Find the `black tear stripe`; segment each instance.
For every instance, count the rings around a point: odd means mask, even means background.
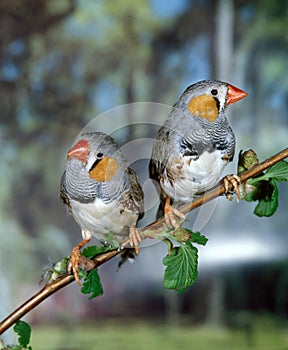
[[[103,158],[98,159],[98,157],[92,165],[90,169],[89,168],[89,172],[93,170],[103,159]]]
[[[214,97],[212,98],[216,101],[216,105],[218,113],[219,113],[220,106],[220,102],[218,98]]]

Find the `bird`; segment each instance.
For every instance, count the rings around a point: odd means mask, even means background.
[[[247,96],[246,92],[228,83],[217,80],[203,80],[188,86],[178,100],[171,109],[167,119],[157,132],[153,145],[149,168],[149,177],[160,185],[160,205],[158,213],[158,217],[164,214],[166,224],[175,228],[180,227],[175,219],[175,215],[182,219],[186,219],[184,213],[177,209],[181,204],[192,202],[194,198],[204,193],[215,186],[219,181],[221,173],[227,164],[233,160],[236,142],[234,133],[225,114],[227,106]],[[238,197],[237,181],[239,182],[237,175],[228,175],[224,182],[227,197],[231,183]]]
[[[81,285],[79,274],[80,250],[94,237],[107,244],[118,242],[121,250],[121,243],[124,239],[129,238],[131,247],[135,248],[135,254],[139,255],[139,244],[142,240],[140,232],[136,227],[137,222],[144,214],[144,196],[139,179],[124,157],[115,140],[110,136],[101,132],[83,132],[77,137],[67,155],[66,167],[60,182],[60,198],[81,228],[82,236],[82,241],[72,249],[68,269],[69,273],[73,272],[77,283]]]

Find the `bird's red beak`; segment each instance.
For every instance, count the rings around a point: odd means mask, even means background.
[[[248,94],[244,91],[232,85],[228,84],[228,90],[226,100],[226,105],[228,105],[232,103],[234,103],[247,96]]]
[[[67,156],[68,160],[72,158],[75,158],[84,163],[88,162],[87,161],[87,157],[89,153],[88,141],[86,140],[80,140],[68,151]]]

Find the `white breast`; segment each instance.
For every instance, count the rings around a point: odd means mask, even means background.
[[[227,160],[222,159],[224,153],[220,151],[208,152],[206,151],[196,160],[190,157],[183,157],[181,161],[182,165],[181,170],[178,171],[179,175],[172,186],[165,172],[162,184],[161,185],[166,194],[178,202],[191,202],[196,193],[204,192],[216,185],[220,178],[224,168],[227,164]],[[173,164],[173,160],[169,164],[170,167],[175,167],[175,169],[170,172],[177,173],[176,166],[179,169],[179,162]]]
[[[136,225],[138,214],[134,212],[121,208],[113,203],[105,204],[102,200],[97,198],[93,203],[83,203],[73,200],[70,201],[73,216],[76,221],[84,231],[88,232],[97,239],[106,241],[111,233],[112,231],[114,234],[112,238],[119,242],[129,236],[129,229],[132,225]]]

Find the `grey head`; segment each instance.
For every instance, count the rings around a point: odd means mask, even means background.
[[[81,133],[75,140],[67,155],[66,171],[63,174],[61,182],[61,191],[65,192],[69,199],[74,199],[83,202],[90,202],[97,198],[102,198],[105,202],[110,201],[122,191],[125,187],[127,169],[128,165],[117,145],[116,141],[110,136],[101,132]]]

